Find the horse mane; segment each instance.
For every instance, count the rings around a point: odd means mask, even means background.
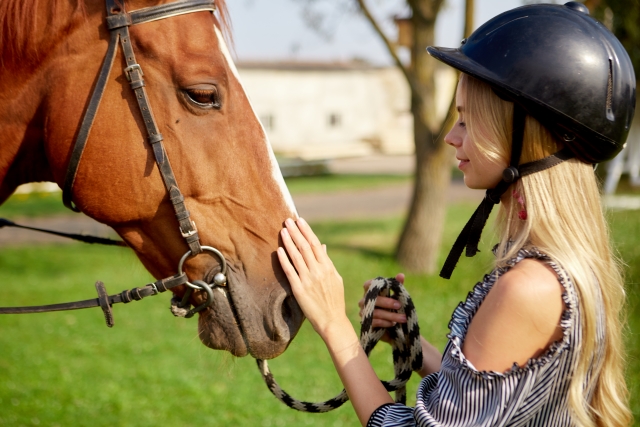
[[[77,0],[72,16],[65,16],[57,12],[60,2],[70,0],[46,0],[49,10],[45,18],[38,16],[39,0],[0,0],[0,65],[12,60],[33,60],[38,58],[38,51],[39,35],[43,33],[36,28],[42,27],[45,33],[50,35],[58,31],[70,31],[76,18],[86,19],[86,6],[84,0]],[[230,29],[231,25],[227,7],[226,0],[214,0],[218,11],[216,21],[228,41],[232,42]],[[45,22],[41,22],[44,18]]]

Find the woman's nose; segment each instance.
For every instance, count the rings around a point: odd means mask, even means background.
[[[457,147],[461,145],[462,139],[456,132],[456,126],[454,126],[446,135],[444,139],[445,143],[454,147]]]

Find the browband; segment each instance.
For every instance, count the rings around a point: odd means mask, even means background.
[[[130,26],[172,17],[184,14],[202,11],[208,11],[215,12],[216,8],[214,0],[191,0],[187,1],[181,1],[168,4],[150,7],[145,8],[126,13],[121,13],[107,17],[107,23],[109,30],[111,30],[125,26]]]

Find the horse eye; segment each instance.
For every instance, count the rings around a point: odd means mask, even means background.
[[[184,92],[189,101],[194,104],[200,108],[208,109],[213,108],[220,108],[220,102],[218,92],[216,88],[210,89],[185,89]]]

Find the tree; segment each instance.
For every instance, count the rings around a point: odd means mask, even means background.
[[[444,119],[437,119],[435,91],[435,73],[438,62],[428,55],[426,47],[434,44],[436,18],[445,0],[405,0],[407,8],[411,11],[410,18],[401,20],[409,25],[410,64],[404,64],[398,53],[398,46],[384,32],[379,21],[374,17],[366,0],[344,0],[352,3],[371,25],[386,47],[395,64],[402,72],[409,86],[411,95],[411,110],[414,120],[415,166],[416,172],[410,210],[396,249],[396,258],[408,271],[432,273],[435,269],[440,246],[446,209],[446,197],[450,182],[452,162],[452,153],[444,141],[444,136],[455,120],[455,99],[451,103],[448,113]],[[313,12],[312,8],[321,4],[321,0],[300,0],[307,4],[303,14],[309,26],[325,37],[328,33],[323,27],[324,13]],[[472,32],[474,0],[466,0],[465,15],[465,37]],[[333,5],[345,7],[350,3],[336,1]]]
[[[611,30],[621,42],[631,59],[635,72],[637,81],[640,77],[640,0],[585,0],[584,4],[589,9],[592,16],[605,24],[605,26]],[[605,165],[597,168],[596,172],[601,180],[605,182],[609,168]],[[636,113],[636,122],[638,119]]]
[[[592,16],[604,23],[616,36],[621,42],[628,53],[633,64],[637,80],[640,76],[640,0],[586,0],[584,4],[588,7]]]
[[[372,14],[365,0],[357,0],[360,10],[372,26],[387,48],[397,67],[403,72],[411,91],[411,109],[414,121],[415,165],[416,174],[410,210],[396,249],[396,257],[401,264],[410,271],[431,273],[435,270],[438,252],[440,247],[446,208],[446,196],[450,181],[452,163],[451,152],[444,142],[444,136],[455,120],[455,99],[450,103],[449,112],[443,120],[436,120],[436,105],[434,75],[437,62],[426,53],[426,47],[434,44],[435,22],[444,0],[406,0],[411,12],[410,22],[411,34],[411,61],[409,65],[403,63],[398,55],[396,47],[382,30],[380,25]],[[472,32],[474,0],[465,0],[465,37]]]

